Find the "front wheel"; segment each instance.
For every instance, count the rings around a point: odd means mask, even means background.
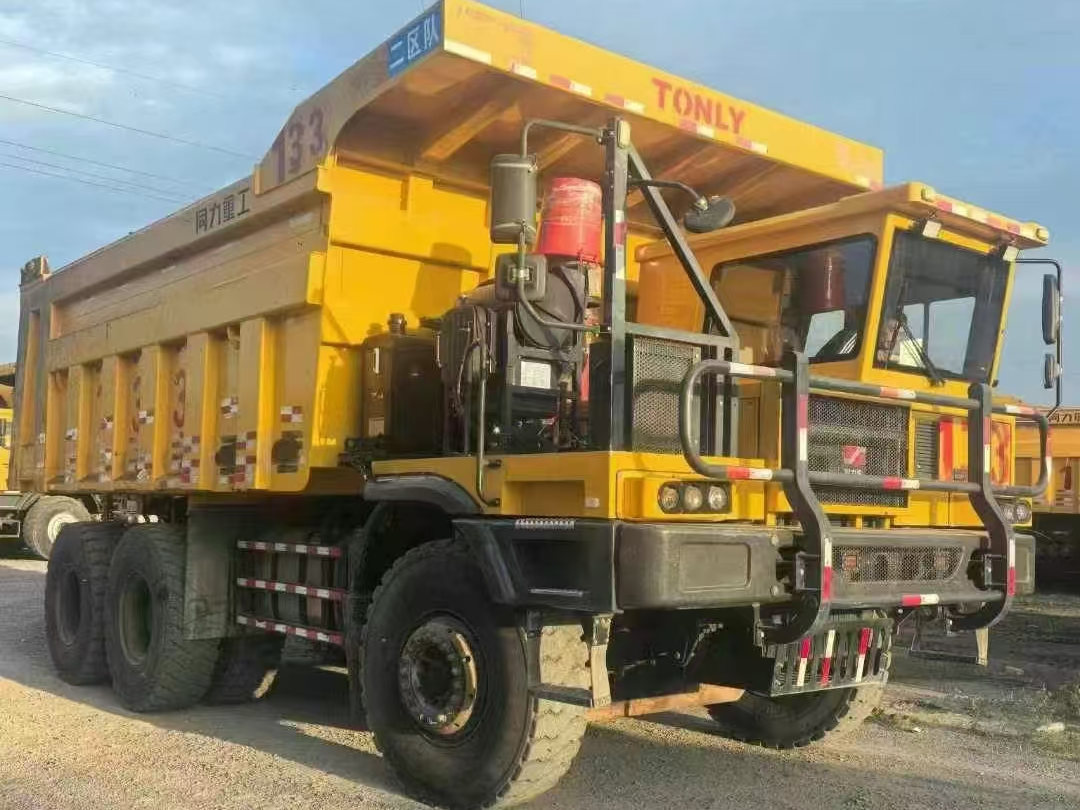
[[[587,726],[583,708],[536,699],[529,692],[525,635],[514,614],[490,602],[482,575],[465,548],[451,541],[439,541],[409,551],[394,564],[375,593],[364,625],[361,670],[367,719],[381,751],[408,788],[425,800],[457,809],[517,804],[531,799],[554,785],[569,767]],[[546,680],[574,686],[588,686],[587,649],[581,637],[581,626],[544,627],[540,652]]]
[[[711,706],[707,708],[721,735],[745,742],[771,748],[784,749],[805,746],[826,736],[846,733],[858,727],[879,704],[884,689],[878,684],[775,697],[747,692],[736,702]]]

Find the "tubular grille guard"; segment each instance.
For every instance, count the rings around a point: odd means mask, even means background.
[[[846,545],[834,546],[832,563],[837,579],[849,584],[904,583],[939,582],[951,580],[958,572],[964,555],[961,548],[954,546],[879,546]]]
[[[1050,465],[1047,417],[1028,406],[1008,405],[994,406],[988,384],[973,384],[966,399],[925,392],[811,375],[805,354],[790,351],[779,369],[720,360],[705,360],[696,364],[684,377],[681,393],[679,434],[684,456],[691,467],[705,477],[723,480],[768,480],[780,482],[802,528],[807,573],[791,624],[761,628],[767,643],[787,643],[818,631],[828,618],[833,588],[833,553],[830,529],[813,486],[843,486],[882,491],[924,490],[966,493],[987,532],[989,541],[987,555],[994,565],[995,580],[1001,585],[1005,598],[990,600],[976,612],[953,618],[955,629],[976,629],[993,625],[1007,612],[1016,590],[1015,541],[1010,524],[1005,519],[995,496],[1034,497],[1045,491]],[[837,393],[903,402],[917,402],[958,409],[968,413],[968,454],[970,470],[968,482],[869,475],[852,475],[811,471],[808,464],[809,390],[827,393]],[[782,386],[782,467],[774,469],[710,464],[698,452],[690,432],[693,418],[693,390],[706,375],[772,380]],[[1038,424],[1043,465],[1038,482],[1031,486],[993,487],[990,478],[991,461],[990,426],[992,412],[1028,418]]]

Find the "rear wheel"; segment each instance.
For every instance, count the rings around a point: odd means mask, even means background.
[[[160,711],[187,707],[197,702],[206,694],[211,682],[218,656],[219,639],[187,640],[183,638],[183,609],[185,554],[182,530],[166,524],[145,524],[128,529],[114,552],[109,575],[109,589],[106,604],[106,648],[114,690],[127,708],[138,712]]]
[[[488,598],[483,577],[464,548],[447,540],[411,549],[394,564],[375,593],[363,631],[362,674],[367,720],[383,753],[407,787],[425,800],[459,809],[523,803],[555,785],[571,764],[587,724],[583,708],[536,699],[529,693],[525,637],[513,614],[494,605]],[[588,686],[587,651],[579,626],[545,628],[540,642],[544,681],[571,686]]]
[[[870,715],[880,702],[883,690],[879,684],[775,697],[746,692],[737,702],[708,706],[709,714],[716,723],[721,734],[745,742],[771,748],[783,749],[804,746],[825,736],[847,733],[855,729]]]
[[[22,538],[27,547],[44,559],[49,559],[61,530],[69,524],[90,521],[91,515],[82,503],[72,498],[64,496],[43,496],[36,501],[26,514],[22,526]]]
[[[111,552],[124,528],[117,524],[87,522],[67,525],[59,532],[47,570],[45,588],[45,614],[46,636],[50,656],[60,677],[68,683],[79,685],[103,682],[109,676],[104,643],[104,617]]]

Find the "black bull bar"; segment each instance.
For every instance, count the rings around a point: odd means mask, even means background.
[[[992,626],[1009,610],[1016,589],[1015,540],[1011,523],[1003,516],[998,497],[1035,497],[1046,489],[1050,466],[1048,421],[1045,415],[1026,405],[994,405],[988,384],[971,384],[968,398],[951,397],[932,393],[812,375],[807,358],[801,353],[790,351],[779,369],[716,359],[703,360],[692,367],[684,377],[680,391],[679,430],[683,453],[691,467],[702,476],[718,480],[760,480],[780,483],[802,530],[803,551],[808,562],[804,587],[796,593],[796,609],[788,623],[763,628],[768,643],[787,643],[822,630],[828,620],[833,587],[831,526],[812,487],[816,484],[888,491],[917,490],[966,493],[990,540],[987,552],[999,591],[987,591],[987,600],[977,611],[956,616],[951,621],[956,629],[969,630]],[[809,470],[808,460],[808,404],[810,390],[933,405],[961,410],[968,414],[968,475],[966,481],[853,475]],[[694,388],[704,376],[723,376],[771,381],[781,385],[782,421],[781,468],[765,468],[709,464],[700,454],[692,437]],[[1038,481],[1033,486],[994,486],[991,481],[991,414],[995,413],[1019,416],[1035,422],[1039,427],[1042,464]]]

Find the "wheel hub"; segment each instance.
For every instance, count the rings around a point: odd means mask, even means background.
[[[449,617],[440,617],[428,621],[412,632],[403,647],[399,663],[398,681],[401,700],[408,713],[424,730],[442,736],[451,736],[465,727],[474,711],[477,692],[477,669],[476,660],[465,628]]]
[[[51,544],[55,542],[63,526],[77,522],[76,517],[66,512],[62,512],[52,516],[49,520],[46,527],[46,534]]]

